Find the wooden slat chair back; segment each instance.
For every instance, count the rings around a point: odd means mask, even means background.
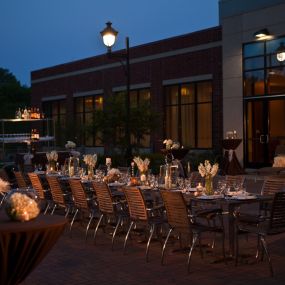
[[[225,177],[226,182],[229,186],[233,186],[236,183],[243,184],[245,180],[245,176],[241,175],[226,175],[226,179]]]
[[[70,186],[74,200],[74,203],[76,207],[81,209],[82,210],[88,210],[89,208],[88,206],[86,194],[83,186],[80,180],[76,179],[69,179]]]
[[[285,178],[267,177],[264,182],[261,192],[262,195],[273,195],[277,192],[279,192],[285,189]]]
[[[14,176],[15,174],[16,181],[18,188],[27,188],[28,186],[28,185],[24,176],[24,173],[20,171],[14,171]]]
[[[97,201],[98,202],[100,211],[105,214],[114,214],[114,208],[113,201],[110,189],[106,183],[102,183],[93,181],[92,184],[93,187],[96,193]]]
[[[164,204],[166,211],[167,216],[167,220],[169,224],[173,229],[177,229],[179,231],[185,232],[189,232],[190,230],[191,223],[189,217],[189,215],[182,192],[166,191],[161,191],[161,193]]]
[[[271,211],[269,226],[269,232],[278,232],[280,231],[285,232],[285,192],[277,192],[274,197],[274,198]]]
[[[31,182],[32,186],[37,193],[41,199],[45,199],[44,191],[45,191],[43,187],[42,183],[38,174],[33,172],[29,172],[28,175],[29,178]]]
[[[58,204],[61,205],[65,205],[65,201],[63,195],[63,193],[59,179],[55,176],[47,175],[46,178],[50,187],[50,189],[53,201]]]
[[[147,211],[145,201],[143,196],[141,192],[138,188],[134,187],[127,187],[123,189],[123,190],[125,194],[128,205],[130,217],[131,220],[140,221],[147,221],[148,219]]]

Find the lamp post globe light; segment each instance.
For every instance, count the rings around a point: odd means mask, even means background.
[[[277,52],[276,56],[278,61],[281,62],[283,62],[285,59],[285,47],[283,42],[281,42],[279,47],[278,48],[276,52]]]
[[[112,22],[107,22],[105,27],[100,33],[102,37],[104,45],[107,47],[107,53],[108,57],[114,59],[118,59],[123,66],[126,79],[126,87],[125,106],[126,110],[125,127],[126,151],[125,156],[127,164],[131,161],[132,152],[130,138],[130,126],[129,122],[130,116],[130,67],[129,44],[129,39],[130,38],[126,37],[125,42],[126,44],[125,51],[121,53],[117,53],[113,54],[112,52],[112,48],[116,41],[118,33],[112,26]]]

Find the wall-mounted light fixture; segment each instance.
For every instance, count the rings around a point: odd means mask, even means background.
[[[281,42],[279,47],[277,48],[276,53],[276,57],[279,62],[281,62],[285,61],[285,47],[283,42]]]
[[[268,30],[269,29],[264,28],[265,29],[262,29],[254,33],[254,37],[258,40],[265,40],[271,38],[272,38],[272,34],[271,36]]]

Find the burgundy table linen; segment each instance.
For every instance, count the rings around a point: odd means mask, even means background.
[[[54,216],[40,215],[34,220],[26,222],[21,222],[11,221],[2,209],[0,212],[0,269],[1,267],[0,282],[1,285],[7,285],[18,284],[24,281],[31,271],[40,263],[55,244],[62,233],[67,222],[65,218],[60,216]]]

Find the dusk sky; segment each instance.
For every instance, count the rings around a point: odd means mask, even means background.
[[[130,47],[200,30],[218,25],[218,0],[94,0],[0,0],[0,32],[1,36],[0,51],[0,67],[6,68],[15,75],[22,84],[30,86],[30,71],[52,66],[105,53],[106,49],[99,33],[104,28],[107,21],[111,21],[115,29],[119,31],[118,40],[114,49],[124,48],[126,35],[130,37]]]

